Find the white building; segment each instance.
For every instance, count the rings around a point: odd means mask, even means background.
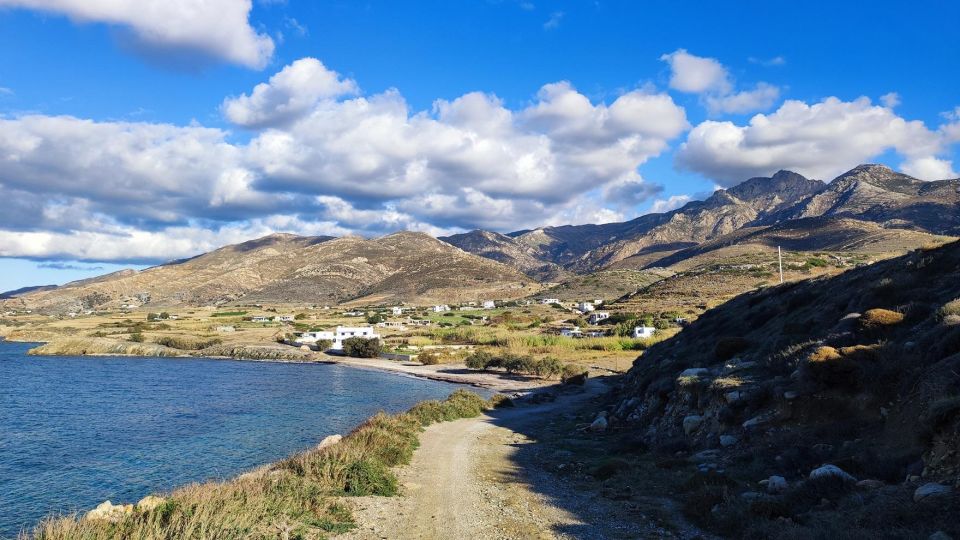
[[[654,327],[643,326],[639,326],[634,328],[633,333],[633,338],[641,339],[650,338],[655,334],[656,330]]]
[[[292,315],[279,315],[275,317],[274,316],[274,321],[277,322],[293,322],[294,320],[294,316]]]
[[[433,306],[432,311],[436,313],[446,312],[450,311],[450,307],[447,305],[437,305]]]
[[[575,327],[571,328],[560,328],[560,336],[573,337],[582,337],[582,332],[579,327]]]
[[[589,315],[588,319],[589,323],[594,325],[600,322],[609,318],[610,316],[609,312],[601,311],[595,311]]]
[[[582,313],[586,313],[591,312],[595,310],[594,304],[591,302],[579,302],[576,307]]]
[[[552,304],[560,304],[560,300],[556,298],[545,298],[541,300],[541,304],[547,305]]]
[[[360,327],[346,327],[338,326],[335,331],[328,331],[306,332],[296,339],[295,343],[303,345],[309,345],[326,340],[332,343],[330,350],[342,350],[343,346],[343,341],[352,337],[360,337],[366,339],[379,339],[380,335],[374,332],[374,328],[370,326]]]
[[[489,300],[488,301],[484,301],[482,305],[483,309],[492,309],[496,308],[496,304],[495,301]]]
[[[397,306],[391,308],[391,312],[393,316],[398,316],[402,315],[403,311],[401,307]]]
[[[259,323],[263,323],[270,322],[270,317],[264,316],[255,316],[251,317],[251,322]]]

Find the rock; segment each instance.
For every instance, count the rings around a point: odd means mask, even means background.
[[[602,432],[606,430],[608,426],[608,423],[605,416],[601,416],[597,415],[599,416],[589,425],[589,430],[595,432]]]
[[[851,475],[834,465],[826,464],[810,472],[809,478],[812,479],[838,478],[844,480],[842,481],[856,482],[856,479]]]
[[[84,519],[94,521],[107,521],[113,523],[119,522],[125,517],[133,512],[133,505],[129,504],[113,505],[108,499],[93,509],[86,513]]]
[[[941,530],[938,530],[929,536],[927,540],[953,540],[953,538],[948,534]]]
[[[856,483],[856,487],[860,489],[869,490],[879,489],[885,485],[882,481],[874,479],[866,479],[860,481]]]
[[[316,449],[318,450],[334,445],[338,443],[342,440],[343,436],[339,434],[335,434],[326,437],[317,445]]]
[[[927,483],[917,488],[914,492],[913,498],[916,503],[924,500],[942,497],[948,495],[952,492],[952,487],[936,483]]]
[[[752,361],[747,361],[731,360],[725,365],[725,369],[727,373],[731,373],[752,368],[756,366],[756,362]]]
[[[709,375],[709,370],[706,368],[689,368],[680,373],[679,377],[700,377]]]
[[[754,500],[761,499],[765,496],[761,493],[752,491],[741,493],[740,497],[746,500]]]
[[[768,493],[774,494],[778,494],[784,492],[788,488],[788,484],[785,478],[781,476],[770,476],[767,480],[767,484],[766,486]]]
[[[695,431],[700,427],[703,422],[703,417],[699,415],[691,415],[685,417],[682,422],[684,433],[687,435],[689,435]]]
[[[767,422],[769,420],[763,416],[757,416],[747,420],[747,421],[743,422],[742,427],[745,428],[749,428],[758,426]]]
[[[720,445],[723,447],[729,447],[734,445],[739,441],[737,437],[730,435],[721,435],[719,438]]]
[[[790,401],[794,400],[799,396],[798,392],[794,391],[785,391],[783,394],[783,398],[788,401]]]
[[[713,449],[707,449],[709,450],[704,450],[695,454],[689,458],[691,462],[698,463],[704,463],[716,461],[721,457],[719,450]]]
[[[137,510],[143,512],[147,512],[152,510],[164,503],[166,499],[157,496],[149,495],[137,502],[135,506]]]
[[[737,402],[743,399],[744,393],[740,391],[732,391],[724,394],[724,399],[728,404],[732,404]]]

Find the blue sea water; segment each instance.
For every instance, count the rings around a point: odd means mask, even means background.
[[[421,400],[443,398],[456,389],[451,384],[335,365],[250,362],[212,359],[164,359],[116,357],[27,357],[28,344],[0,342],[0,537],[11,537],[51,512],[69,512],[88,509],[105,500],[129,502],[194,481],[231,476],[314,445],[328,434],[345,433],[377,411],[399,412]]]

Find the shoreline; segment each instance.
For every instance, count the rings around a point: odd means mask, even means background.
[[[405,363],[400,361],[377,358],[357,358],[342,356],[335,356],[320,352],[312,352],[299,358],[260,358],[227,356],[223,355],[181,354],[147,355],[127,353],[94,352],[81,354],[37,354],[33,356],[77,356],[143,358],[164,358],[228,360],[247,362],[255,362],[340,365],[358,369],[365,369],[381,371],[423,379],[466,386],[504,393],[521,394],[556,384],[558,381],[509,376],[504,373],[468,370],[463,364],[446,364],[428,365]],[[0,336],[0,341],[7,341],[11,343],[36,343],[42,345],[52,343],[48,341],[18,340]],[[456,373],[444,373],[440,370],[456,370]],[[267,346],[251,344],[250,348]]]

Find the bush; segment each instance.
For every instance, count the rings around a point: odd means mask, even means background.
[[[536,361],[533,367],[533,372],[536,376],[549,379],[559,375],[563,372],[565,365],[559,360],[553,357],[546,357]]]
[[[360,337],[352,337],[343,341],[343,352],[348,356],[360,358],[374,358],[379,356],[382,351],[382,344],[378,338],[368,339]]]
[[[369,324],[377,324],[386,321],[386,317],[380,313],[374,313],[366,317],[366,322]]]
[[[485,351],[475,351],[466,357],[465,362],[466,366],[470,369],[477,369],[479,370],[488,369],[494,359],[493,355]]]
[[[140,343],[144,342],[145,339],[142,333],[138,332],[137,332],[130,334],[129,341]]]
[[[347,470],[344,492],[354,496],[365,496],[369,495],[390,496],[396,495],[398,491],[398,480],[382,462],[375,460],[360,460],[351,464]]]
[[[503,358],[502,367],[506,370],[508,374],[525,373],[532,373],[537,362],[530,356],[524,356],[512,354],[509,354]]]
[[[442,355],[435,351],[423,351],[417,355],[417,359],[421,364],[426,365],[436,365],[442,363]]]
[[[220,338],[214,338],[206,340],[196,339],[185,336],[161,336],[155,339],[155,343],[169,347],[184,350],[200,350],[223,343]]]

